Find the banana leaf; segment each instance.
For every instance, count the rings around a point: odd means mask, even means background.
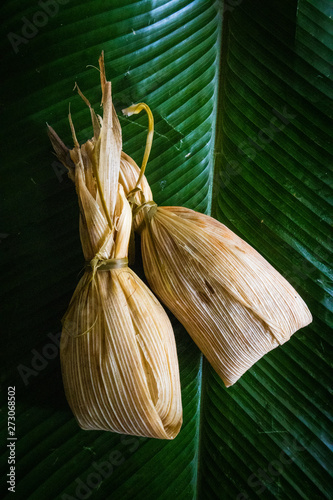
[[[75,0],[15,1],[2,3],[2,183],[2,215],[0,233],[3,326],[2,375],[3,410],[2,443],[14,442],[7,425],[7,388],[16,387],[15,493],[17,499],[224,499],[330,499],[332,488],[329,433],[331,420],[329,404],[332,290],[332,178],[329,167],[332,156],[332,10],[327,0],[222,0],[139,0],[79,2]],[[69,147],[72,143],[67,117],[69,106],[81,142],[92,136],[89,112],[73,88],[76,81],[98,113],[100,108],[99,74],[94,67],[102,48],[105,52],[107,75],[113,84],[114,103],[123,129],[124,150],[141,164],[147,130],[146,116],[125,118],[120,109],[144,100],[152,109],[155,117],[155,136],[147,174],[157,204],[182,205],[214,216],[257,249],[289,281],[308,304],[315,321],[257,363],[233,387],[226,389],[181,325],[170,315],[177,341],[185,422],[178,437],[171,442],[79,430],[66,401],[61,378],[59,355],[60,323],[84,265],[78,231],[78,209],[75,193],[64,168],[53,155],[46,133],[46,122],[53,126]],[[3,498],[11,498],[9,471],[10,448],[3,444],[1,467]],[[139,250],[134,269],[143,278]]]

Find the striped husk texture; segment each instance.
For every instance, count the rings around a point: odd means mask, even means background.
[[[85,260],[90,263],[78,284],[64,318],[60,349],[62,374],[67,400],[81,428],[86,429],[108,430],[120,433],[165,439],[173,439],[179,432],[182,422],[182,409],[178,361],[173,330],[167,315],[153,294],[126,264],[132,221],[132,213],[122,186],[118,183],[122,142],[120,125],[111,101],[111,84],[103,78],[103,59],[101,59],[103,102],[103,119],[98,119],[91,109],[94,128],[94,138],[79,147],[72,127],[75,146],[70,153],[53,130],[49,127],[49,135],[57,156],[68,168],[70,177],[75,183],[80,209],[80,236]],[[109,269],[101,270],[106,262]]]
[[[147,207],[143,204],[142,209],[134,220],[134,225],[141,233],[141,248],[145,273],[151,288],[183,325],[221,378],[227,387],[233,384],[257,361],[268,352],[288,340],[292,334],[312,321],[311,314],[303,300],[285,278],[274,269],[261,255],[224,225],[209,216],[181,207]],[[122,176],[127,178],[123,185],[126,193],[131,191],[135,185],[139,169],[132,160],[122,158],[121,164]],[[152,200],[151,191],[144,176],[140,185],[142,192],[136,193],[134,198],[137,205]]]

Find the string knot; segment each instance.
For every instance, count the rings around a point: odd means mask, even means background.
[[[100,257],[95,256],[94,258],[89,261],[85,262],[85,270],[93,272],[93,278],[97,271],[109,271],[109,270],[122,268],[128,266],[128,259],[126,258],[103,259],[98,258]]]
[[[140,235],[141,233],[143,228],[148,222],[149,224],[156,213],[158,208],[157,204],[152,200],[143,203],[135,208],[133,211],[133,218],[135,218],[139,213],[142,210],[146,209],[144,212],[144,216],[142,222],[137,226],[136,230]]]

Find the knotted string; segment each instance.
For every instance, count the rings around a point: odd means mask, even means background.
[[[138,215],[138,214],[141,210],[148,209],[144,211],[144,215],[143,219],[140,224],[136,227],[136,232],[140,234],[145,226],[150,223],[157,211],[158,206],[153,200],[142,203],[141,205],[136,206],[136,207],[133,211],[133,218]]]
[[[136,231],[140,234],[143,228],[143,226],[146,222],[150,223],[157,210],[157,204],[152,200],[146,200],[144,193],[140,187],[136,187],[128,193],[127,198],[132,208],[132,213],[133,219],[144,209],[149,209],[144,211],[144,216],[143,221],[137,226]],[[141,195],[141,204],[138,204],[135,199],[135,195],[138,193],[142,194]]]
[[[99,259],[96,255],[92,260],[86,261],[85,266],[86,271],[92,271],[91,281],[93,281],[95,277],[96,271],[108,271],[114,269],[119,269],[128,266],[128,259],[124,258],[106,259],[107,260]]]

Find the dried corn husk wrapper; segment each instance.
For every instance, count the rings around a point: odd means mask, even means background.
[[[261,255],[224,225],[209,216],[181,207],[157,207],[152,200],[151,191],[145,177],[141,175],[139,185],[137,185],[139,169],[132,159],[122,156],[120,181],[133,204],[134,226],[141,234],[141,246],[145,273],[151,288],[181,322],[228,388],[233,384],[257,361],[268,352],[288,340],[292,334],[312,321],[311,314],[303,300],[294,289]],[[132,114],[136,109],[134,104],[124,114]]]
[[[80,236],[85,259],[88,264],[74,294],[63,322],[60,350],[62,374],[67,400],[81,428],[86,429],[108,430],[120,433],[166,439],[172,439],[178,434],[182,421],[182,409],[178,362],[174,336],[171,324],[161,305],[146,286],[127,265],[127,255],[132,222],[132,213],[122,186],[118,183],[122,142],[120,125],[111,101],[111,84],[105,80],[103,58],[101,60],[104,118],[99,121],[93,111],[94,138],[79,147],[72,124],[75,147],[68,158],[68,150],[53,130],[49,128],[49,134],[57,156],[69,168],[69,176],[75,183],[80,209]]]

